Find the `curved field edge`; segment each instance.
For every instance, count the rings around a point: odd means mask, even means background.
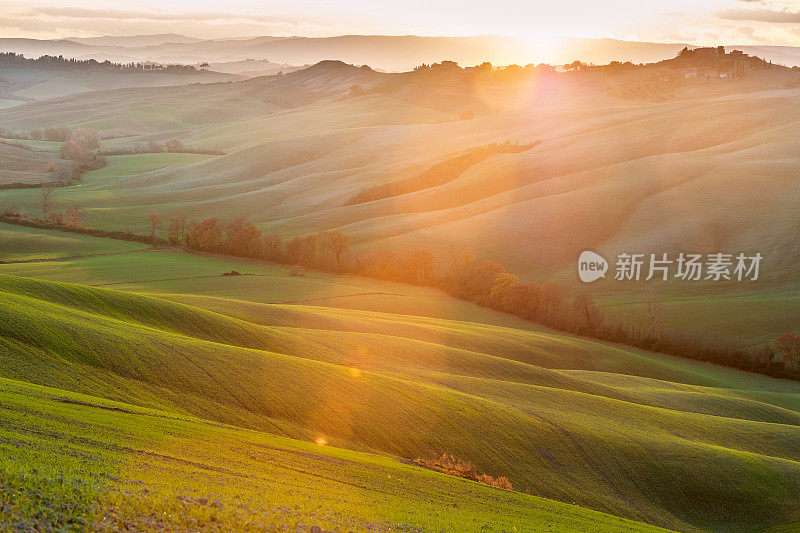
[[[321,446],[208,422],[203,420],[0,378],[0,454],[3,458],[0,474],[0,493],[4,494],[0,525],[11,527],[22,522],[41,529],[59,528],[208,529],[217,528],[246,531],[266,530],[271,526],[297,528],[300,524],[357,531],[475,531],[658,531],[658,528],[559,502],[515,492],[503,491],[399,462],[390,457]]]
[[[774,381],[738,382],[762,385],[758,391],[704,387],[607,372],[554,370],[537,366],[537,347],[553,341],[536,332],[517,349],[534,357],[527,362],[502,357],[511,337],[526,334],[507,328],[481,330],[479,351],[445,345],[470,331],[471,324],[423,319],[411,329],[374,333],[320,330],[305,322],[318,313],[347,318],[351,311],[274,306],[279,313],[268,320],[290,318],[298,327],[256,324],[176,302],[112,290],[4,276],[0,280],[3,297],[0,301],[0,372],[2,376],[206,418],[310,441],[321,434],[334,445],[412,458],[446,451],[475,463],[483,472],[510,477],[515,486],[539,495],[674,528],[747,528],[771,526],[797,519],[795,503],[800,495],[800,443],[794,393]],[[598,359],[600,345],[576,339],[557,339],[553,356],[572,352],[573,362]],[[419,331],[437,334],[442,344],[402,337]],[[631,355],[613,348],[603,355],[610,365]],[[362,324],[381,325],[376,313],[356,313]],[[273,306],[259,308],[267,316]],[[693,497],[676,499],[676,492]]]

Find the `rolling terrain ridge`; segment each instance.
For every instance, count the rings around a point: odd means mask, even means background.
[[[800,390],[792,384],[663,356],[646,355],[564,336],[435,319],[402,318],[381,313],[313,307],[263,305],[178,296],[193,305],[150,296],[3,276],[2,376],[171,411],[307,440],[323,434],[332,444],[411,458],[445,451],[471,461],[484,471],[507,476],[521,490],[672,528],[764,527],[797,520],[793,504],[800,490],[798,433]],[[202,308],[223,305],[225,314]],[[762,499],[768,486],[769,500]]]

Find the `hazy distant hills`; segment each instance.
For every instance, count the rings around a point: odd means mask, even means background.
[[[43,100],[74,94],[114,89],[174,86],[185,86],[191,84],[224,82],[242,80],[251,76],[200,70],[189,72],[112,70],[74,70],[62,68],[34,68],[0,65],[0,109],[28,101]],[[270,70],[265,65],[263,73],[272,74],[277,67]]]
[[[367,64],[377,69],[397,71],[408,70],[419,64],[452,60],[468,66],[488,61],[498,64],[521,64],[545,62],[559,64],[578,60],[600,64],[612,61],[652,62],[672,57],[687,44],[638,42],[609,39],[567,38],[546,47],[535,45],[525,39],[497,36],[446,37],[352,35],[320,38],[268,36],[234,39],[200,40],[179,35],[159,35],[86,38],[77,38],[62,40],[0,39],[0,51],[14,51],[30,56],[49,54],[117,61],[147,60],[193,64],[199,62],[231,62],[254,59],[294,65],[312,64],[325,59],[336,59],[355,64]],[[728,46],[789,66],[800,65],[800,48],[776,46]]]
[[[197,38],[189,37],[177,34],[155,34],[153,35],[119,36],[108,36],[85,38],[68,38],[67,40],[91,45],[110,46],[151,46],[169,43],[195,43],[203,40]]]

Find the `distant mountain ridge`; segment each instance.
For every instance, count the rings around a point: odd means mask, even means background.
[[[326,59],[335,59],[354,64],[367,64],[377,69],[393,71],[409,70],[418,64],[452,60],[464,65],[473,65],[488,61],[498,64],[515,64],[540,63],[562,64],[578,60],[588,63],[604,64],[614,60],[641,63],[653,62],[674,57],[684,47],[697,47],[687,43],[660,43],[627,41],[614,39],[564,38],[551,47],[558,51],[547,54],[524,39],[504,36],[430,37],[426,36],[346,35],[331,37],[283,37],[267,36],[239,39],[200,40],[180,35],[165,35],[85,38],[53,40],[19,39],[0,39],[0,51],[12,51],[31,56],[46,54],[61,54],[79,59],[94,58],[99,60],[176,62],[188,64],[203,62],[232,62],[253,59],[293,65],[313,64]],[[718,44],[788,66],[800,66],[800,47],[782,46],[739,46],[722,42]]]
[[[64,39],[84,44],[95,45],[126,46],[150,46],[171,43],[193,43],[202,41],[204,39],[195,38],[177,34],[155,34],[151,35],[115,36],[107,36],[84,38],[71,37]]]

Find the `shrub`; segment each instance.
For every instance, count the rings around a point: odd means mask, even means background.
[[[451,475],[471,480],[497,488],[508,490],[514,490],[511,482],[505,477],[496,477],[486,474],[478,474],[475,466],[469,462],[445,453],[432,459],[417,459],[413,462],[418,465],[427,468],[435,470]]]

